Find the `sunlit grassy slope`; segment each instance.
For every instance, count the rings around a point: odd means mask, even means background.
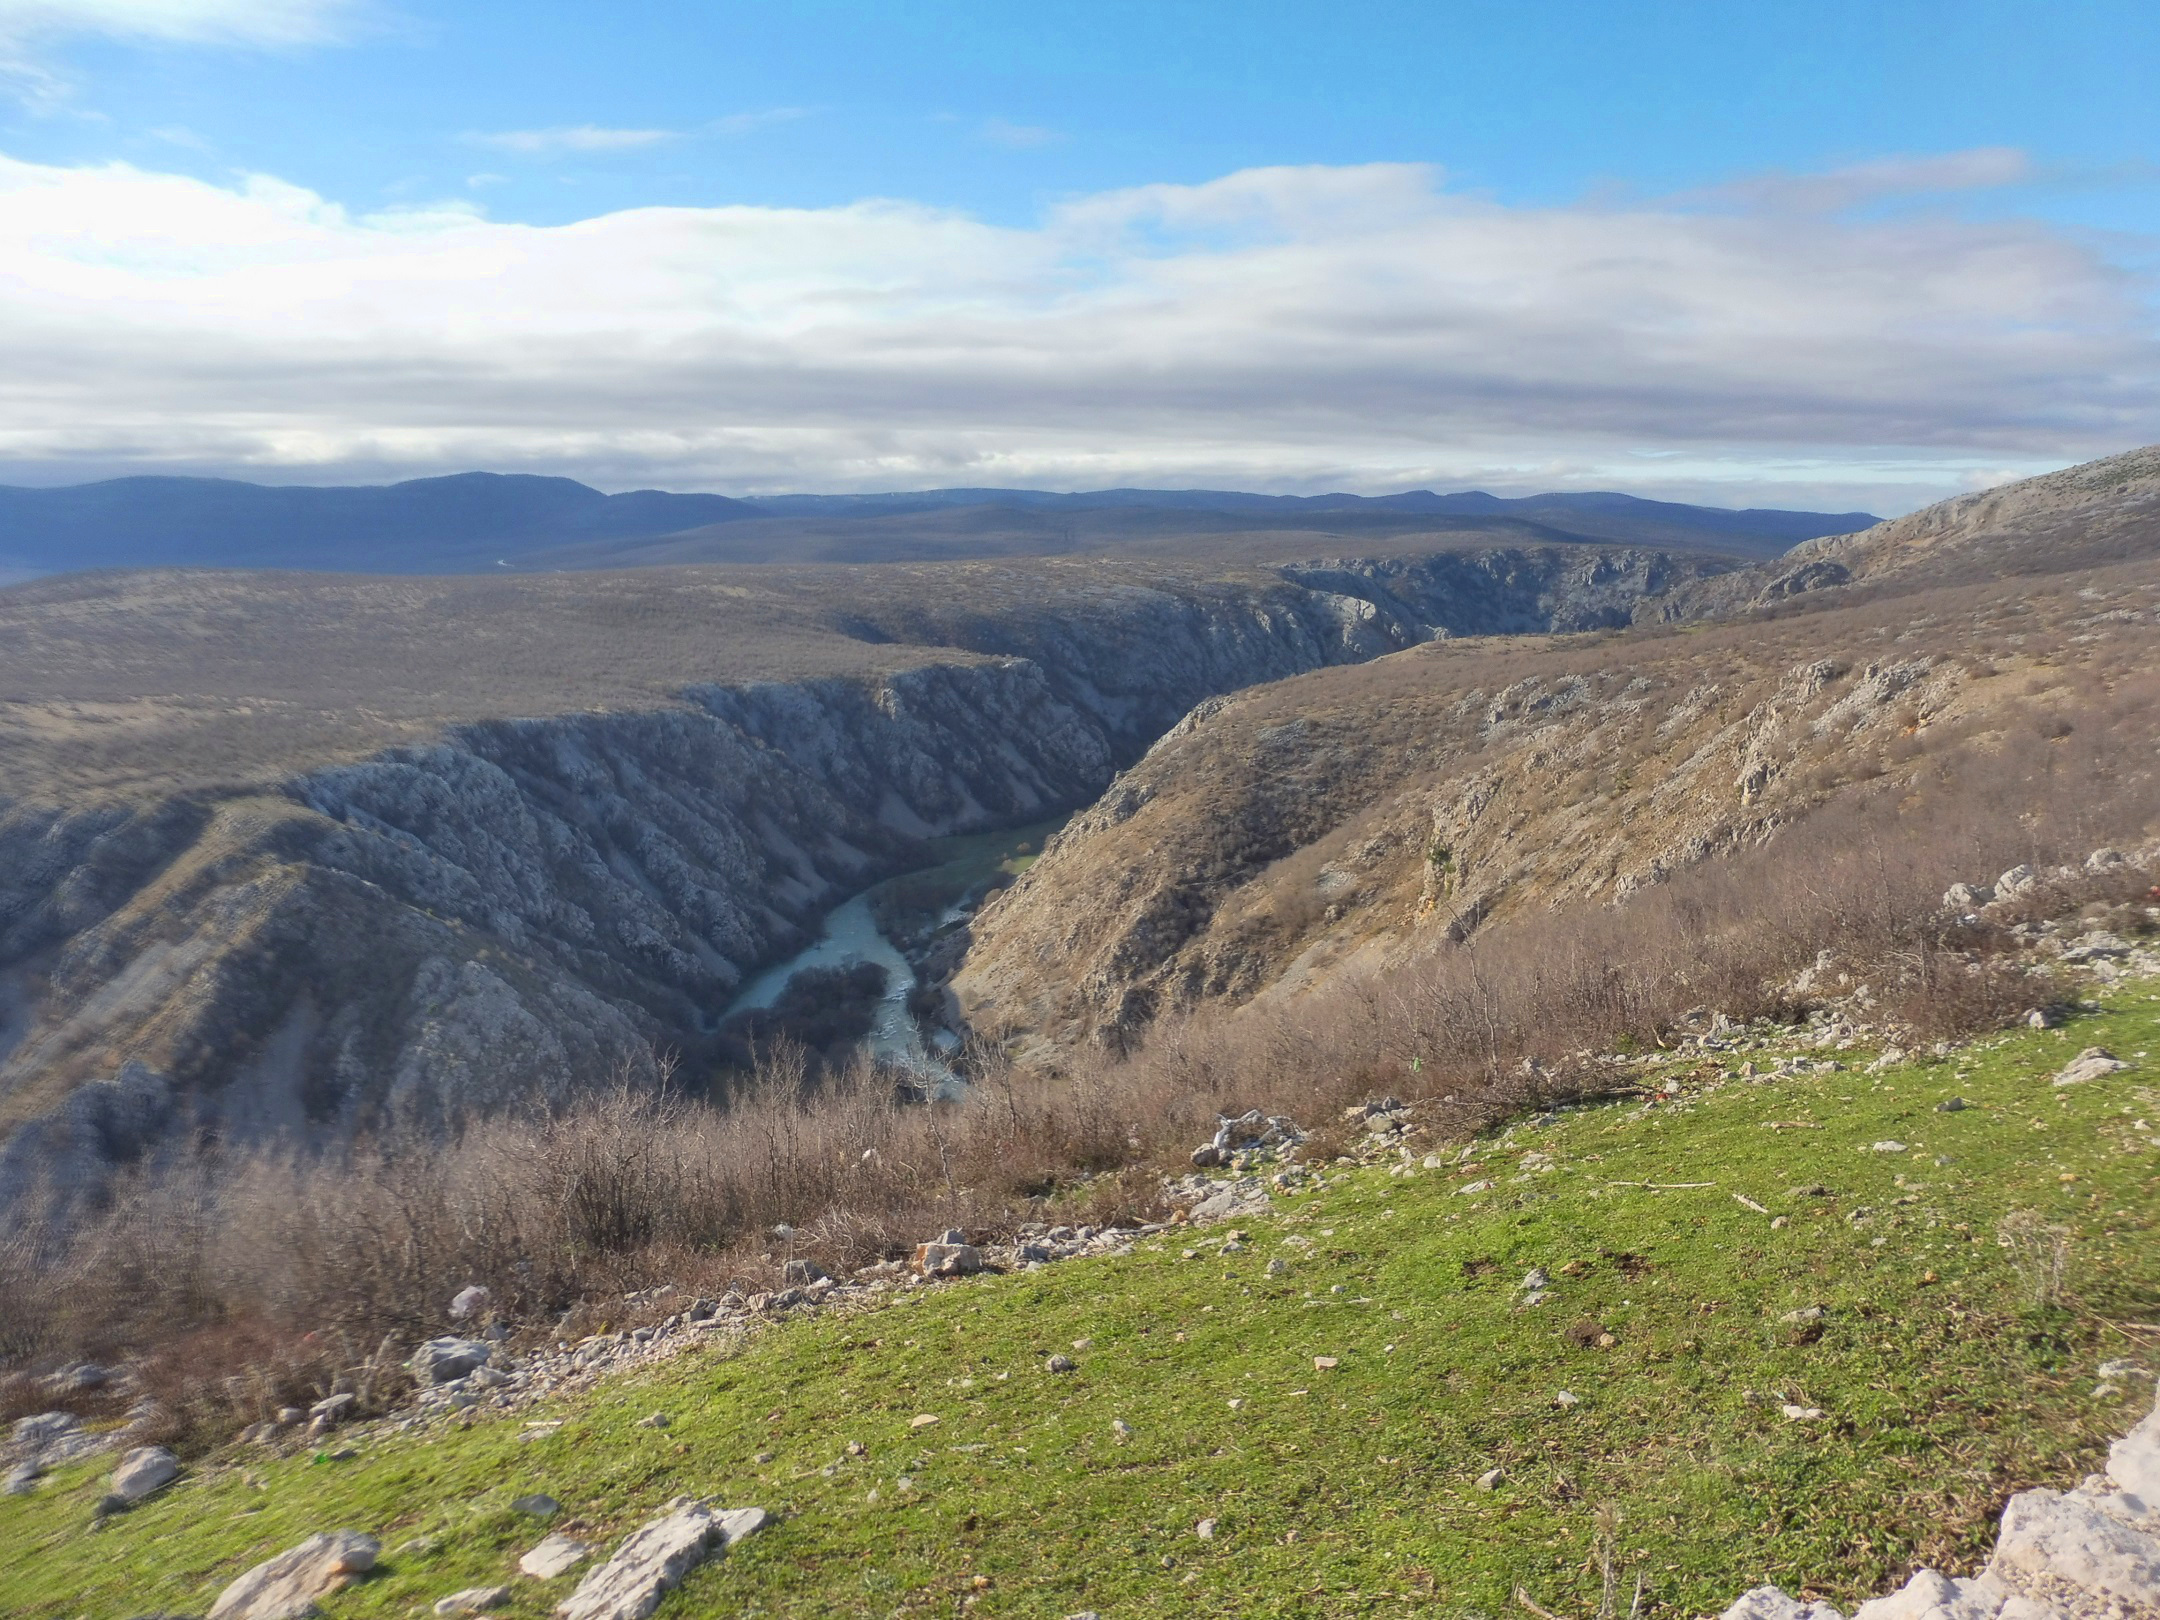
[[[242,1568],[320,1528],[361,1527],[386,1543],[379,1575],[326,1603],[330,1616],[409,1615],[456,1588],[511,1579],[514,1615],[542,1616],[573,1584],[515,1578],[514,1558],[542,1534],[509,1500],[542,1489],[565,1504],[555,1527],[611,1541],[682,1492],[776,1509],[778,1527],[690,1579],[661,1616],[970,1614],[1348,1615],[1509,1612],[1516,1585],[1566,1615],[1595,1607],[1597,1517],[1609,1504],[1622,1579],[1654,1614],[1705,1614],[1763,1579],[1848,1602],[1885,1587],[1916,1559],[1969,1569],[2012,1489],[2076,1480],[2151,1398],[2148,1384],[2096,1399],[2096,1363],[2156,1350],[2160,1276],[2160,994],[2147,985],[2062,1032],[2021,1032],[1945,1058],[1867,1074],[1868,1052],[1807,1053],[1847,1068],[1570,1111],[1477,1143],[1473,1162],[1404,1176],[1358,1168],[1243,1225],[1248,1241],[1228,1254],[1223,1226],[1143,1241],[1134,1254],[943,1286],[871,1315],[793,1325],[517,1419],[358,1442],[349,1461],[229,1455],[94,1533],[88,1527],[103,1472],[80,1467],[30,1497],[0,1500],[0,1612],[15,1617],[197,1612]],[[2034,1309],[1996,1232],[2011,1210],[2034,1210],[2070,1230],[2066,1302]],[[2140,1060],[2128,1074],[2059,1091],[2048,1077],[2093,1042]],[[1533,1266],[1549,1273],[1554,1297],[1526,1307],[1519,1286]],[[1723,1060],[1686,1069],[1693,1087],[1730,1070]],[[1820,1337],[1784,1314],[1821,1304]]]

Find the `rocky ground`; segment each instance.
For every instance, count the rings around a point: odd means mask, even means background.
[[[16,1425],[0,1538],[27,1556],[0,1573],[0,1607],[29,1617],[180,1612],[237,1620],[319,1600],[323,1613],[645,1614],[709,1614],[1246,1612],[1319,1615],[1515,1604],[1571,1618],[1641,1585],[1643,1613],[1828,1620],[1828,1604],[1873,1620],[2148,1620],[2159,1604],[2151,1375],[2160,1353],[2160,1097],[2151,1080],[2160,1004],[2151,949],[2069,918],[2030,927],[2030,963],[2081,977],[2083,1004],[2039,1006],[2016,1032],[1926,1048],[1882,1023],[1833,958],[1809,970],[1829,998],[1803,1027],[1704,1018],[1672,1051],[1606,1055],[1634,1080],[1622,1102],[1530,1116],[1468,1144],[1434,1137],[1415,1099],[1376,1098],[1333,1123],[1355,1146],[1319,1163],[1297,1121],[1230,1117],[1163,1189],[1165,1219],[1137,1227],[930,1234],[910,1259],[836,1279],[796,1260],[780,1288],[697,1300],[657,1290],[618,1301],[626,1327],[568,1337],[495,1319],[477,1290],[447,1304],[444,1334],[412,1358],[419,1398],[388,1416],[349,1422],[350,1395],[279,1415],[222,1456],[182,1460],[56,1414]],[[1946,896],[1950,905],[2001,905],[2034,874],[2012,871]],[[125,1380],[125,1370],[73,1368],[68,1381]]]
[[[826,908],[919,860],[921,838],[1028,823],[1078,805],[1202,698],[1334,663],[1364,661],[1441,635],[1623,624],[1643,597],[1733,565],[1705,554],[1542,545],[1334,562],[1312,569],[1078,559],[870,571],[717,570],[506,580],[363,580],[232,574],[137,574],[51,581],[0,596],[0,1026],[0,1205],[48,1180],[70,1193],[190,1135],[328,1140],[397,1120],[428,1127],[601,1086],[624,1064],[649,1081],[654,1047],[678,1050],[699,1081],[722,1057],[710,1025],[748,975],[811,939]]]

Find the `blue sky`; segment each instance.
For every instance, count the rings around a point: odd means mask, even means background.
[[[347,4],[337,0],[0,0],[0,155],[20,225],[0,247],[0,340],[18,348],[26,380],[0,383],[0,478],[44,482],[153,464],[279,477],[388,476],[464,463],[557,467],[602,481],[736,489],[967,482],[1231,481],[1283,488],[1477,482],[1891,506],[2160,437],[2151,276],[2160,225],[2160,8],[2136,4],[1643,4],[1143,3]],[[309,394],[336,377],[344,411]]]

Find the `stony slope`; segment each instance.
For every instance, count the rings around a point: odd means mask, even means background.
[[[508,1620],[540,1620],[591,1566],[545,1580],[517,1574],[518,1560],[551,1531],[608,1549],[682,1492],[771,1508],[779,1522],[666,1597],[658,1620],[727,1615],[1331,1615],[1508,1612],[1518,1589],[1562,1616],[1596,1613],[1608,1564],[1624,1607],[1640,1576],[1646,1617],[1709,1615],[1763,1582],[1853,1608],[1927,1565],[1962,1577],[1988,1559],[2004,1504],[2029,1487],[2071,1487],[2150,1409],[2160,1287],[2160,1125],[2150,1071],[2160,1012],[2150,981],[2117,983],[2075,1024],[1887,1062],[1839,1027],[1727,1029],[1636,1064],[1642,1096],[1525,1118],[1463,1145],[1428,1134],[1420,1109],[1377,1119],[1362,1157],[1289,1176],[1219,1224],[1159,1234],[1127,1230],[1088,1256],[950,1284],[901,1283],[889,1266],[845,1283],[854,1306],[727,1302],[752,1333],[697,1328],[682,1297],[620,1301],[667,1321],[648,1366],[601,1382],[563,1372],[641,1357],[632,1335],[602,1330],[565,1353],[529,1325],[504,1356],[509,1374],[437,1392],[420,1415],[190,1459],[179,1480],[89,1532],[111,1458],[65,1464],[0,1508],[0,1609],[28,1620],[203,1609],[241,1571],[321,1530],[363,1530],[385,1549],[370,1578],[323,1601],[325,1620],[420,1613],[451,1593],[505,1582]],[[2021,1210],[2065,1237],[2064,1291],[2039,1303],[2000,1225]],[[2085,1043],[2125,1053],[2132,1068],[2068,1088],[2049,1081]],[[512,1505],[534,1491],[561,1504],[545,1521]]]
[[[1437,643],[1352,669],[1329,670],[1203,704],[1064,830],[1025,877],[981,913],[953,990],[978,1028],[1006,1032],[1044,1060],[1073,1043],[1124,1041],[1174,1009],[1300,988],[1348,965],[1397,958],[1529,907],[1614,898],[1703,861],[1789,835],[1852,792],[1899,797],[1930,781],[1965,780],[1956,802],[2005,822],[2057,796],[2053,773],[2124,766],[2147,775],[2160,659],[2160,565],[2140,564],[2039,583],[1965,587],[1766,622],[1566,640]]]
[[[1862,590],[1877,594],[1996,578],[2053,574],[2160,556],[2160,446],[2151,446],[1944,502],[1854,533],[1806,540],[1775,560],[1673,595],[1664,606],[1667,616],[1678,619],[1767,607],[1817,591]]]
[[[1207,695],[1468,630],[1540,630],[1624,621],[1645,596],[1731,565],[1709,557],[1548,547],[1355,561],[1279,570],[1090,561],[859,570],[695,570],[478,582],[188,574],[92,576],[0,592],[0,782],[0,1129],[12,1129],[0,1191],[40,1171],[71,1182],[181,1131],[338,1133],[390,1114],[430,1121],[588,1083],[666,1044],[696,1064],[710,1021],[748,971],[794,947],[832,900],[908,863],[921,837],[1030,820],[1091,799],[1123,763]]]

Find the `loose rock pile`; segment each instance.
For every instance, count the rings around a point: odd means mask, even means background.
[[[1235,1117],[1220,1116],[1213,1139],[1194,1151],[1190,1159],[1195,1168],[1243,1168],[1259,1160],[1285,1156],[1306,1138],[1295,1122],[1281,1116],[1269,1116],[1256,1109]]]

